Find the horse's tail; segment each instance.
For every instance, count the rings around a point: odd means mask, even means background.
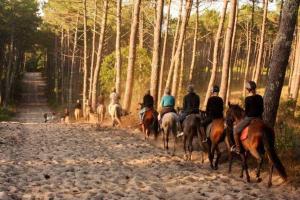
[[[280,176],[285,180],[287,179],[287,174],[285,169],[277,154],[275,150],[275,140],[274,131],[270,128],[268,126],[267,131],[264,132],[263,137],[263,141],[265,149],[269,158],[274,165],[276,169],[277,169]]]

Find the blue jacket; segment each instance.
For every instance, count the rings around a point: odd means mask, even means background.
[[[164,95],[161,101],[161,106],[164,107],[174,107],[175,105],[175,98],[173,96],[169,95],[165,95],[165,97]]]

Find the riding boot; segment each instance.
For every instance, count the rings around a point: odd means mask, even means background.
[[[232,151],[237,152],[235,153],[240,154],[241,150],[240,139],[240,135],[237,133],[234,134],[235,145],[233,146]]]

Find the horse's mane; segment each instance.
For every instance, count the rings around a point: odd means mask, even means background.
[[[245,116],[245,112],[243,108],[238,104],[231,104],[230,107],[230,109],[235,116],[236,118],[240,119],[244,117]]]

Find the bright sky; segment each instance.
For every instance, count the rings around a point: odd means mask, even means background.
[[[202,9],[203,10],[204,10],[208,8],[211,9],[221,10],[223,5],[223,1],[221,0],[220,0],[216,2],[211,2],[211,0],[205,0],[207,2],[203,2],[204,0],[200,0],[200,13]],[[179,5],[180,0],[172,0],[171,13],[172,16],[175,17],[178,15]],[[276,3],[274,2],[269,2],[269,10],[276,10]],[[238,0],[239,6],[240,6],[244,4],[249,3],[249,0]],[[38,0],[41,4],[48,1],[49,0]],[[257,4],[262,7],[262,3]],[[127,0],[122,0],[125,1],[129,1]],[[39,12],[42,14],[42,11]],[[41,6],[40,9],[42,9]]]

